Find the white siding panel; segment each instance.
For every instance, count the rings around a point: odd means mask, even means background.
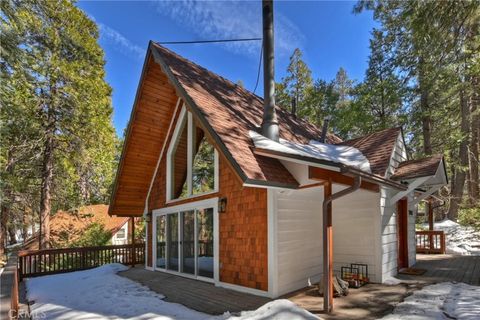
[[[278,295],[290,292],[308,285],[309,281],[314,282],[318,281],[321,273],[322,259],[322,232],[321,210],[323,199],[323,187],[283,192],[277,191],[277,236],[278,248],[277,259],[278,263],[277,267],[278,273]]]
[[[322,271],[322,257],[323,253],[322,240],[322,215],[323,187],[284,192],[276,191],[277,217],[277,272],[278,276],[277,295],[284,294],[304,287],[311,283],[319,281]],[[351,263],[366,263],[369,267],[371,281],[380,281],[380,257],[376,248],[379,247],[380,231],[379,223],[380,218],[379,193],[361,190],[333,202],[333,241],[334,271],[339,274],[341,266]]]

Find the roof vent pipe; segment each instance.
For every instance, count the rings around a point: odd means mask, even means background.
[[[331,118],[330,116],[326,116],[324,119],[320,141],[321,143],[325,143],[328,129],[329,121],[330,123]]]
[[[279,140],[279,128],[275,108],[275,93],[274,70],[274,40],[273,17],[273,0],[263,0],[262,5],[263,11],[262,15],[263,25],[263,44],[264,86],[264,111],[262,125],[262,133],[265,137],[278,142]]]

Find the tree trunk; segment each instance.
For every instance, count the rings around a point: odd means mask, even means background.
[[[47,121],[46,136],[44,147],[41,181],[40,210],[40,231],[39,233],[40,249],[48,248],[50,243],[50,226],[51,204],[51,191],[53,183],[54,146],[54,129],[55,131],[54,116],[52,110],[49,108]]]
[[[7,230],[9,238],[9,243],[12,244],[16,244],[17,242],[16,236],[16,232],[15,228],[11,225],[7,227]]]
[[[423,142],[424,152],[427,155],[431,155],[432,153],[431,133],[432,121],[430,113],[429,102],[429,90],[426,81],[425,68],[424,63],[422,58],[420,58],[419,75],[420,104],[422,127]]]
[[[10,208],[12,201],[11,196],[12,198],[11,185],[7,182],[4,186],[3,195],[3,199],[1,199],[0,212],[1,215],[0,220],[0,259],[6,253],[7,237],[7,226],[10,216]],[[5,170],[8,176],[13,174],[14,162],[11,149],[7,154],[7,164]]]
[[[469,157],[469,195],[470,205],[474,206],[478,204],[480,197],[479,174],[479,168],[480,164],[479,159],[479,147],[480,125],[480,78],[476,76],[477,77],[472,77],[471,81],[473,89],[473,93],[471,99],[471,137]]]
[[[29,222],[25,206],[24,208],[22,218],[22,239],[24,243],[27,238],[28,238],[28,226]]]
[[[5,255],[6,251],[6,246],[7,230],[6,226],[8,221],[8,208],[5,203],[5,201],[2,201],[1,209],[0,226],[0,259]]]
[[[462,140],[459,147],[459,165],[455,169],[454,181],[452,181],[452,185],[450,205],[448,213],[448,219],[456,221],[458,214],[458,210],[462,200],[466,176],[466,169],[468,166],[469,121],[469,108],[467,98],[464,90],[462,89],[460,93],[461,128]]]

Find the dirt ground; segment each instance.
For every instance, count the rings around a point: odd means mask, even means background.
[[[323,298],[318,294],[318,290],[316,286],[303,289],[287,295],[283,297],[288,299],[305,309],[323,319],[347,319],[351,320],[358,319],[378,319],[392,312],[397,303],[402,302],[406,296],[410,295],[412,291],[419,289],[420,285],[414,284],[384,285],[378,284],[369,284],[357,289],[350,289],[348,296],[334,298],[334,308],[332,314],[327,314],[323,313]]]

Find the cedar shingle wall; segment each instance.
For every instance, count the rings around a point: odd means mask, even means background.
[[[220,249],[220,281],[226,282],[266,291],[268,290],[267,237],[267,189],[243,187],[232,171],[224,161],[220,161],[220,197],[227,197],[227,207],[225,213],[219,213]]]
[[[219,162],[220,166],[219,171],[219,192],[182,201],[177,201],[172,204],[166,204],[166,149],[158,170],[150,198],[149,205],[149,210],[215,197],[227,197],[227,207],[225,213],[219,213],[220,281],[262,290],[268,290],[267,235],[267,189],[244,187],[224,157],[220,156]],[[151,267],[152,259],[152,238],[150,228],[149,233],[148,253],[147,264]]]

